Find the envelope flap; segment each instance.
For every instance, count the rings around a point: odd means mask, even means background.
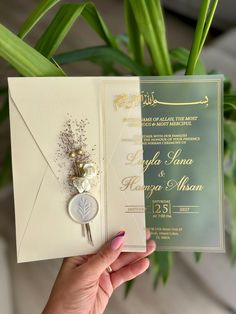
[[[63,172],[58,165],[57,154],[59,146],[59,135],[68,116],[70,112],[70,117],[78,119],[83,119],[87,118],[90,122],[88,133],[88,145],[92,145],[99,142],[99,116],[97,102],[97,86],[95,78],[87,78],[82,80],[79,78],[55,78],[50,77],[46,78],[9,78],[9,92],[12,99],[26,125],[54,174],[60,180],[64,180],[66,169]],[[99,155],[97,151],[96,159],[99,163]],[[78,93],[78,86],[80,87]]]

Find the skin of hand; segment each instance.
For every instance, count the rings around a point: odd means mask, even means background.
[[[42,314],[101,314],[103,313],[114,290],[123,283],[136,277],[144,272],[149,266],[149,259],[146,257],[151,254],[155,249],[155,241],[149,240],[150,234],[148,229],[146,233],[147,243],[147,251],[142,253],[128,252],[121,252],[125,236],[125,232],[121,231],[103,246],[96,254],[74,257],[65,258],[62,265],[55,282],[48,301]],[[107,269],[110,265],[112,272],[108,272]]]

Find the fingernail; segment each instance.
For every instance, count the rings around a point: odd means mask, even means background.
[[[124,239],[125,233],[125,231],[121,231],[117,233],[113,238],[111,242],[111,246],[112,250],[117,250],[122,244]]]

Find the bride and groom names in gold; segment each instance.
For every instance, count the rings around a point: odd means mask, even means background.
[[[200,184],[192,184],[189,176],[183,175],[179,180],[171,179],[165,181],[165,170],[157,168],[156,176],[161,180],[160,184],[146,185],[140,185],[141,176],[130,176],[124,177],[121,181],[120,191],[128,190],[133,191],[143,190],[147,192],[146,197],[150,198],[155,191],[160,191],[164,189],[167,191],[176,190],[176,191],[195,192],[200,192],[204,190],[204,185]],[[126,165],[142,165],[144,174],[150,167],[161,167],[163,164],[165,167],[172,166],[176,167],[179,166],[184,166],[191,167],[194,163],[193,159],[187,157],[183,158],[183,151],[180,147],[179,149],[169,151],[163,159],[162,158],[160,151],[156,151],[151,159],[142,159],[143,151],[139,150],[127,154],[126,159]]]

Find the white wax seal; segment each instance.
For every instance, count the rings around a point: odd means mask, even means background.
[[[70,199],[68,206],[68,210],[69,214],[73,220],[81,224],[85,224],[89,223],[92,219],[94,219],[98,212],[98,208],[99,208],[97,200],[90,194],[84,193],[80,194],[77,194]]]

